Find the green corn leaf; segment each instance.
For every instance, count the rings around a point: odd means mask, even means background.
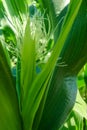
[[[30,28],[30,25],[29,18],[26,26],[24,38],[22,47],[21,58],[21,86],[23,89],[23,97],[26,98],[27,98],[28,94],[27,96],[27,93],[31,87],[33,81],[35,76],[35,40],[32,39]],[[24,100],[26,100],[25,98]]]
[[[67,65],[68,65],[68,69],[66,70],[71,71],[73,72],[71,73],[77,74],[86,62],[87,60],[86,50],[87,46],[87,39],[84,37],[86,37],[87,27],[87,14],[86,9],[87,11],[87,5],[85,0],[83,0],[80,8],[76,18],[70,32],[68,37],[65,43],[62,51],[60,56],[62,60],[59,61],[60,63],[63,62]],[[75,12],[73,10],[73,9],[71,11]],[[66,50],[68,51],[65,51]]]
[[[87,64],[85,64],[84,69],[84,81],[86,85],[87,88]]]
[[[20,72],[21,74],[21,68],[20,70],[21,66],[21,62],[19,56],[17,60],[19,60],[17,62],[17,66],[14,68],[15,72],[16,76],[15,74],[16,82],[16,88],[18,96],[18,97],[20,108],[22,104],[21,105],[22,96],[21,92],[22,94],[21,85],[21,81],[20,80],[21,76]]]
[[[48,93],[48,94],[44,108],[42,116],[39,127],[38,129],[41,130],[45,130],[43,129],[48,130],[48,129],[52,130],[56,130],[61,127],[62,123],[63,124],[71,110],[75,102],[77,90],[76,85],[76,76],[72,76],[68,74],[64,71],[64,69],[56,67],[50,86]]]
[[[84,41],[85,37],[84,34],[85,33],[86,36],[86,30],[87,26],[86,21],[86,5],[85,1],[83,1],[81,7],[75,20],[75,23],[73,25],[69,35],[71,36],[70,39],[66,40],[66,43],[68,44],[64,44],[64,48],[63,49],[64,53],[60,53],[62,54],[60,55],[62,59],[63,59],[64,56],[64,60],[62,60],[62,62],[66,62],[64,63],[66,64],[63,66],[63,71],[65,71],[66,74],[66,75],[70,75],[67,77],[69,78],[71,74],[72,75],[76,75],[87,60],[87,55],[85,55],[86,53],[87,43],[85,39]],[[55,129],[57,128],[53,128],[56,126],[53,127],[51,120],[53,119],[54,123],[55,117],[56,115],[54,111],[55,107],[54,106],[53,108],[49,115],[48,116],[44,116],[47,115],[49,113],[49,109],[53,107],[50,107],[52,106],[48,107],[49,102],[54,101],[55,106],[57,106],[57,103],[55,103],[57,95],[59,94],[55,92],[57,91],[57,92],[59,92],[59,89],[58,91],[57,90],[60,86],[60,85],[57,86],[57,84],[59,84],[59,81],[61,82],[63,82],[63,81],[66,76],[63,75],[64,77],[61,81],[59,79],[59,73],[56,72],[59,72],[63,74],[64,73],[60,71],[62,67],[61,67],[57,69],[56,70],[52,80],[55,79],[54,77],[56,77],[55,82],[52,83],[54,83],[50,88],[47,101],[46,102],[43,115],[42,117],[41,124],[39,129],[52,129],[50,128]],[[84,32],[83,35],[82,36],[80,40],[79,38],[80,36],[76,37],[78,36],[76,35],[77,34],[78,34],[80,27],[82,31],[82,28]],[[44,122],[48,120],[52,112],[53,113],[54,113],[54,118],[50,118],[52,119],[46,124],[42,122]],[[72,91],[70,97],[72,94],[72,99],[75,103],[76,92],[75,94],[76,89],[73,95]],[[60,103],[58,107],[57,107],[61,114],[62,117],[62,112],[59,110],[63,109],[64,108],[59,106],[63,103]],[[79,45],[79,48],[76,52],[75,46],[71,46],[74,44],[75,45],[74,43],[76,43],[76,46]],[[67,87],[66,90],[61,93],[61,96],[59,97],[61,100],[62,94],[63,94],[67,91]],[[54,96],[52,98],[53,89],[54,91],[55,99]],[[72,34],[72,32],[73,28],[76,29],[76,33],[75,35],[75,29],[73,32]],[[67,104],[68,107],[68,105],[69,101],[69,99],[66,104]],[[78,21],[80,21],[80,25],[78,24]],[[85,51],[81,51],[80,49],[84,50]],[[77,56],[75,55],[75,51],[77,55],[78,54]],[[73,58],[70,57],[72,54]],[[67,50],[68,47],[68,51],[64,51]],[[73,102],[72,107],[74,104]],[[76,26],[77,24],[79,25],[77,26]],[[64,66],[66,65],[66,67],[64,67]],[[56,84],[56,81],[58,83]],[[51,103],[52,105],[54,104],[52,103]],[[63,115],[65,115],[64,112]],[[74,34],[74,38],[73,36]],[[73,86],[75,87],[77,86]],[[73,88],[75,89],[77,88]],[[64,98],[63,100],[65,100]],[[61,63],[61,60],[60,62]],[[62,90],[62,87],[61,88]],[[58,98],[57,99],[58,101]],[[62,119],[63,121],[63,118]],[[65,68],[65,70],[64,69]]]
[[[24,124],[24,129],[27,130],[27,129],[30,130],[32,129],[33,123],[35,117],[36,111],[37,113],[37,108],[38,108],[42,98],[43,98],[43,96],[49,81],[49,76],[44,83],[42,85],[39,91],[38,90],[37,92],[38,88],[34,88],[30,90],[32,91],[28,91],[31,93],[28,93],[27,101],[25,102],[24,102],[23,106],[24,104],[23,108],[23,112],[22,112]],[[37,87],[40,85],[36,84],[37,85],[39,85]]]
[[[62,62],[66,62],[65,63],[62,67],[59,67],[56,69],[52,79],[51,87],[50,87],[47,99],[44,110],[43,115],[41,121],[41,125],[40,123],[39,129],[50,129],[55,130],[60,127],[63,122],[64,116],[68,111],[64,113],[61,111],[65,109],[66,111],[66,106],[67,106],[69,110],[69,108],[71,109],[73,106],[75,101],[76,93],[76,85],[74,83],[75,82],[73,79],[72,83],[69,83],[69,87],[71,87],[73,82],[73,87],[74,91],[68,89],[70,94],[71,100],[72,101],[68,100],[67,101],[65,106],[65,101],[66,97],[62,100],[61,101],[62,95],[63,95],[67,92],[66,96],[68,94],[67,89],[66,85],[68,82],[68,80],[66,80],[65,87],[65,90],[61,92],[61,93],[58,100],[58,98],[57,96],[61,87],[62,90],[63,88],[61,84],[62,84],[64,79],[67,79],[71,77],[71,76],[75,76],[80,70],[87,60],[86,49],[87,43],[85,38],[87,30],[86,18],[86,5],[85,1],[83,1],[80,8],[74,23],[70,32],[69,37],[66,41],[63,48],[63,53],[61,53],[61,59],[64,59],[61,61],[60,59],[60,63]],[[79,37],[81,37],[78,34],[78,38],[76,34],[80,33],[79,32],[79,29],[83,30],[84,32],[80,39]],[[55,111],[56,107],[61,116],[59,116],[55,119],[57,112]],[[62,72],[62,77],[59,81],[59,76],[60,76]],[[64,107],[61,107],[61,105],[63,102],[64,100]],[[57,101],[59,101],[59,99],[61,100],[60,103],[57,104]],[[58,124],[55,121],[59,119]],[[80,24],[78,24],[78,21],[80,21]],[[69,103],[70,103],[71,107],[71,108],[70,108]],[[78,46],[79,44],[79,48],[77,47],[75,47]],[[76,49],[76,48],[78,48],[77,52]],[[50,120],[50,115],[51,115],[51,119]],[[61,71],[62,69],[63,67],[63,71]],[[69,99],[69,95],[68,95],[68,99]],[[63,113],[63,117],[62,117],[62,113]],[[73,10],[72,8],[71,13]],[[65,21],[64,25],[66,23]],[[68,51],[65,50],[69,49],[68,50]],[[82,51],[80,50],[81,48],[82,50]],[[55,106],[53,106],[54,103]],[[63,118],[61,119],[60,119],[61,117]],[[55,122],[53,123],[53,120]],[[58,125],[59,125],[60,126],[55,126]],[[75,29],[77,30],[73,30],[74,29]],[[49,106],[47,105],[50,104]],[[71,32],[73,31],[73,33]],[[85,37],[84,35],[85,33]],[[75,44],[76,46],[74,46]],[[53,93],[53,97],[52,95]],[[49,113],[49,115],[47,114]],[[52,114],[50,113],[54,113]],[[70,16],[70,13],[69,14]],[[77,25],[79,26],[76,26]],[[66,74],[63,74],[64,73]],[[51,105],[52,104],[52,107]]]
[[[1,1],[1,0],[0,1],[0,9],[4,10],[3,5]],[[3,13],[1,11],[0,13],[0,19],[3,19],[4,17]]]
[[[9,65],[5,54],[6,54],[3,47],[1,43],[0,44],[0,129],[3,130],[21,130],[21,123],[19,109],[18,101],[17,97],[16,88],[15,88],[13,79]]]
[[[23,104],[22,114],[23,116],[25,129],[31,130],[32,128],[33,123],[35,116],[36,113],[39,107],[40,103],[41,102],[45,91],[49,81],[52,73],[54,69],[56,63],[59,55],[61,51],[62,47],[64,44],[65,40],[66,40],[71,28],[77,14],[82,1],[77,1],[75,5],[74,2],[76,1],[71,1],[71,2],[68,13],[67,14],[65,21],[65,23],[63,27],[59,38],[56,45],[55,46],[53,50],[53,52],[48,62],[45,67],[42,71],[36,78],[33,82],[31,87],[30,88],[29,92],[28,90],[28,95],[27,99]],[[74,82],[73,85],[73,87],[75,83],[75,79],[74,77],[69,75],[70,79],[71,79],[71,83]],[[66,84],[64,80],[64,83],[68,88],[69,87],[68,82],[68,80]],[[64,122],[60,121],[60,125],[59,126],[55,126],[55,128],[61,126],[61,124]],[[65,91],[65,94],[67,98],[67,94],[66,94],[68,90],[68,89],[67,87],[67,91]],[[67,112],[68,113],[70,109],[72,105],[71,105]],[[74,9],[74,15],[72,11],[71,11],[71,7],[73,11]],[[73,103],[71,104],[74,104],[74,100],[72,101]],[[62,89],[64,88],[64,85],[61,86],[63,86]],[[70,102],[71,100],[73,98],[70,98]],[[76,93],[76,90],[74,89],[75,91],[74,92]],[[67,116],[66,114],[65,118]],[[67,80],[67,77],[66,78]]]
[[[42,115],[45,103],[47,96],[47,92],[48,94],[49,87],[46,87],[44,94],[41,101],[38,109],[35,115],[34,122],[33,120],[32,130],[36,130],[34,129],[38,130],[39,125]],[[48,86],[50,84],[49,82]]]

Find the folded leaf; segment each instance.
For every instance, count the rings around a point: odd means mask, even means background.
[[[52,79],[48,93],[48,94],[44,108],[42,116],[38,130],[45,130],[43,129],[48,130],[48,129],[52,130],[56,130],[61,127],[62,123],[63,124],[71,110],[74,105],[76,97],[77,90],[76,83],[76,76],[74,76],[70,75],[65,72],[64,71],[63,69],[59,68],[59,70],[56,66],[55,72]]]
[[[7,60],[4,49],[1,43],[0,44],[0,129],[3,130],[21,130],[21,122],[19,110],[18,100],[16,91],[16,87],[14,86],[14,82],[11,72],[10,67]]]
[[[60,67],[57,69],[56,69],[52,79],[51,86],[49,90],[49,91],[46,103],[44,108],[43,115],[41,119],[41,123],[39,127],[40,130],[46,130],[50,129],[55,130],[60,127],[63,122],[67,116],[69,111],[70,111],[74,104],[76,95],[76,87],[75,80],[72,76],[76,75],[87,60],[87,55],[85,55],[86,53],[87,43],[85,38],[86,36],[87,28],[87,24],[86,10],[86,5],[85,1],[83,1],[81,7],[73,25],[69,35],[69,38],[67,39],[62,52],[61,55],[60,55],[63,60],[62,61],[60,60],[59,62],[65,62],[66,67],[63,66],[63,71],[61,71],[62,67]],[[69,82],[68,86],[71,89],[67,88],[67,83]],[[80,37],[81,32],[82,31],[83,32],[81,36]],[[68,96],[68,100],[67,100],[66,96],[67,95]],[[64,91],[63,88],[62,83],[64,86]],[[65,82],[65,79],[69,79],[67,80]],[[62,74],[62,79],[61,77]],[[67,107],[67,112],[66,110]],[[73,92],[72,90],[73,88]],[[66,93],[66,95],[64,94]],[[81,28],[81,31],[80,30]],[[63,74],[64,73],[66,74]],[[71,77],[71,80],[70,78]]]
[[[86,62],[87,60],[87,54],[86,56],[87,49],[86,51],[87,45],[87,41],[86,37],[87,33],[87,14],[86,9],[87,11],[87,5],[85,0],[83,0],[81,6],[79,10],[76,18],[69,34],[69,36],[68,36],[63,48],[60,56],[61,58],[60,62],[59,60],[60,63],[64,62],[68,67],[66,68],[68,68],[67,71],[71,71],[73,74],[77,74]],[[75,12],[72,10],[71,10],[71,11]]]
[[[65,23],[63,27],[62,31],[58,40],[57,43],[54,48],[51,56],[48,62],[44,68],[41,72],[35,79],[32,84],[32,85],[27,93],[28,96],[26,101],[24,102],[23,106],[22,113],[24,124],[24,126],[25,130],[31,130],[32,128],[33,123],[34,121],[35,115],[38,109],[44,95],[46,88],[49,87],[48,84],[56,63],[59,55],[64,44],[65,40],[66,40],[71,28],[77,14],[80,6],[81,5],[81,1],[77,1],[75,6],[71,6],[75,4],[73,0],[70,5],[74,11],[74,16],[73,13],[71,10],[71,8],[70,9],[68,13],[67,14],[65,21]],[[70,106],[69,108],[67,112],[67,113],[71,110],[70,108],[72,108],[73,104],[74,104],[73,102],[75,101],[75,96],[74,98],[72,102],[72,103],[71,103],[72,98],[72,94],[70,99],[67,100],[71,102],[68,103],[72,104],[72,105],[68,105]],[[69,87],[69,86],[64,80],[63,88],[65,88],[64,85],[65,83],[65,86]],[[58,125],[56,126],[55,124],[55,128],[56,128],[61,126],[63,122],[61,121],[62,122]],[[76,78],[71,78],[72,76],[69,75],[71,80],[71,84],[73,80],[74,81],[75,81],[74,79]],[[64,89],[66,98],[68,98],[66,93],[67,93],[68,89],[66,92]],[[44,120],[45,126],[46,124],[45,120]],[[67,115],[63,118],[65,119],[65,118]],[[74,84],[76,82],[72,83]],[[75,92],[76,94],[76,89]],[[47,112],[46,115],[48,112],[47,110]],[[51,119],[53,118],[48,118]],[[76,7],[77,5],[77,9]],[[76,85],[72,85],[74,86]],[[48,123],[47,125],[49,125]],[[47,128],[46,126],[45,128]],[[40,120],[40,117],[39,118]]]

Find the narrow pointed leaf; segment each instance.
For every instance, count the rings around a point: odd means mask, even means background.
[[[81,6],[79,10],[76,18],[72,27],[71,26],[71,30],[67,39],[62,50],[61,55],[60,54],[61,60],[58,62],[62,63],[60,62],[64,62],[68,67],[67,71],[72,71],[73,74],[77,74],[86,62],[87,60],[86,50],[87,46],[87,39],[85,38],[87,34],[86,35],[87,31],[87,14],[86,9],[87,11],[87,5],[85,0],[83,0]],[[72,12],[74,12],[73,8],[71,11]],[[66,50],[68,51],[65,51]]]
[[[39,128],[41,130],[46,130],[50,129],[55,130],[60,127],[66,118],[68,114],[68,112],[72,109],[75,102],[76,94],[76,83],[75,78],[77,74],[86,62],[87,60],[86,50],[87,46],[87,40],[85,39],[87,30],[87,23],[86,11],[85,11],[87,7],[86,4],[87,3],[83,0],[82,2],[76,18],[73,25],[72,24],[71,30],[69,34],[69,36],[65,42],[62,52],[60,56],[62,60],[61,62],[61,59],[58,63],[66,62],[65,63],[65,64],[61,66],[62,67],[56,67],[52,80],[48,94],[47,100],[44,109],[43,114]],[[81,32],[79,33],[80,28],[84,32],[82,36],[80,36]],[[74,12],[73,8],[70,12]],[[71,88],[67,90],[67,86]],[[71,9],[73,5],[74,4],[71,4]],[[67,23],[65,22],[62,27]],[[67,96],[62,97],[64,94]],[[65,89],[63,90],[63,84]],[[68,15],[68,19],[70,14],[70,13]],[[78,45],[79,47],[79,48],[77,47]],[[62,89],[62,92],[59,91],[61,91]],[[65,109],[68,108],[67,110]],[[58,64],[56,65],[58,66]],[[65,80],[66,78],[66,82]],[[64,85],[63,83],[64,81]],[[73,88],[73,92],[72,90]],[[67,97],[68,95],[68,99]],[[63,97],[63,99],[61,98]],[[58,117],[57,115],[58,113]],[[77,34],[79,35],[76,35]],[[65,101],[66,100],[68,101]]]
[[[28,20],[25,31],[23,42],[21,56],[21,86],[23,89],[23,96],[25,101],[26,99],[24,98],[27,98],[27,93],[31,87],[32,83],[34,79],[35,73],[35,39],[34,41],[31,35],[30,24],[29,20]]]
[[[53,52],[48,62],[42,71],[36,78],[32,84],[32,85],[29,91],[28,90],[28,95],[27,99],[24,103],[23,108],[23,116],[25,123],[25,129],[31,130],[33,123],[35,114],[37,111],[44,94],[46,88],[48,84],[50,78],[53,71],[59,55],[64,44],[64,42],[65,42],[70,31],[70,29],[72,26],[76,16],[77,16],[78,11],[82,1],[77,0],[76,5],[74,5],[74,2],[76,1],[71,1],[71,3],[69,9],[69,10],[66,17],[64,26],[63,27],[59,38],[56,45],[55,46],[53,50]],[[70,83],[71,85],[72,81],[74,81],[74,78],[72,75],[70,78],[71,79]],[[69,87],[68,83],[65,83],[65,80],[64,82],[62,90],[64,87],[65,89],[64,84],[68,87]],[[67,98],[67,94],[66,94],[68,90],[64,92]],[[71,6],[74,11],[74,15],[73,12],[71,10]],[[58,127],[64,122],[60,121],[60,125]],[[73,86],[75,86],[75,81],[73,84]],[[70,96],[70,102],[72,98]],[[68,113],[70,109],[68,109],[67,113]],[[71,105],[70,108],[72,108],[71,106],[73,105]],[[28,120],[29,115],[30,117]],[[75,93],[77,92],[75,91],[74,91]],[[67,115],[66,113],[66,115],[65,118]],[[36,87],[37,85],[37,89]],[[74,104],[73,102],[72,104]],[[75,99],[74,100],[75,102]],[[55,127],[56,129],[56,126]]]
[[[21,130],[21,122],[19,110],[18,100],[16,91],[16,87],[14,85],[14,81],[12,76],[11,73],[6,57],[2,44],[0,42],[0,129],[3,130]]]
[[[55,72],[53,75],[53,76],[50,86],[48,93],[48,94],[44,108],[43,113],[40,124],[38,129],[41,130],[45,130],[43,129],[47,130],[49,129],[52,130],[56,130],[60,128],[66,119],[71,110],[74,105],[76,97],[77,90],[76,85],[76,76],[71,76],[71,75],[66,73],[63,68],[60,68],[56,67]]]

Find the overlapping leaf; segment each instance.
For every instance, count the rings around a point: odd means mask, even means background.
[[[86,15],[86,5],[85,1],[82,1],[82,3],[77,15],[77,16],[69,34],[67,38],[67,40],[65,40],[65,43],[62,52],[60,56],[61,56],[62,62],[60,59],[60,63],[65,63],[61,66],[63,67],[56,67],[52,80],[50,89],[49,90],[48,96],[46,102],[43,114],[41,121],[41,123],[39,127],[39,129],[50,129],[55,130],[61,126],[55,126],[58,125],[55,121],[59,119],[58,124],[59,122],[63,122],[64,116],[68,111],[64,114],[61,110],[66,110],[66,106],[68,107],[67,111],[68,110],[72,108],[74,104],[72,101],[75,102],[76,92],[75,94],[76,90],[75,80],[73,80],[73,82],[71,77],[71,80],[72,82],[68,84],[72,89],[73,86],[74,91],[74,94],[72,90],[73,89],[69,90],[68,88],[70,95],[68,94],[67,89],[67,88],[68,78],[69,80],[71,76],[75,76],[79,71],[83,65],[84,65],[87,60],[86,50],[87,46],[87,41],[85,38],[84,34],[86,35],[87,30]],[[69,12],[68,16],[65,20],[64,25],[63,23],[62,30],[65,23],[67,26],[68,28],[69,24],[66,24],[67,18],[69,18],[70,13],[72,13],[74,8]],[[61,92],[61,95],[60,92],[60,90],[63,89],[62,84],[63,84],[63,80],[64,80],[67,79],[65,83],[65,90]],[[68,98],[67,102],[64,100],[66,99],[67,99],[65,95],[65,98],[61,99],[62,97],[67,91]],[[79,36],[81,33],[81,32],[79,33],[80,28],[82,30],[83,28],[83,32],[84,32],[82,36]],[[59,112],[61,116],[60,116],[56,117],[56,116],[58,112]],[[60,107],[63,102],[64,101],[64,106]],[[62,74],[62,79],[61,77],[59,81],[60,74],[61,76]],[[58,103],[60,98],[60,102],[58,105],[57,101],[58,101]],[[55,122],[52,124],[51,120]],[[72,96],[71,102],[69,99],[71,98],[71,97]],[[85,51],[81,51],[82,48]],[[73,5],[74,4],[71,4],[71,8]],[[63,41],[64,37],[64,35],[62,38]],[[58,95],[59,93],[60,95],[58,98]],[[67,29],[65,29],[66,31],[67,34]],[[65,105],[65,101],[66,103],[67,105]],[[63,114],[63,118],[62,116],[62,112]],[[76,34],[78,34],[78,37],[77,36]],[[72,84],[73,83],[74,85],[72,86]],[[80,21],[80,23],[77,22]],[[79,47],[79,48],[77,47],[78,45]],[[70,82],[70,80],[68,81]],[[70,102],[70,106],[69,104]],[[52,107],[51,105],[52,103]],[[71,104],[71,108],[70,107]],[[59,123],[61,124],[63,123]],[[61,37],[61,34],[60,35]],[[56,125],[53,125],[54,124]]]
[[[84,39],[84,32],[86,32],[86,22],[82,22],[82,21],[86,21],[86,6],[85,7],[86,2],[81,0],[71,0],[69,8],[61,30],[61,32],[56,45],[54,46],[52,54],[46,65],[39,75],[35,78],[35,42],[36,41],[32,40],[29,26],[29,22],[27,23],[24,38],[22,49],[21,66],[21,87],[22,101],[21,99],[22,105],[22,114],[24,125],[24,130],[46,130],[50,129],[51,130],[55,130],[59,128],[64,122],[69,112],[72,108],[74,104],[75,100],[76,92],[76,75],[80,69],[86,61],[87,56],[84,56],[86,49],[86,44],[82,44],[87,42]],[[5,118],[5,120],[1,120],[2,125],[0,127],[5,130],[5,129],[20,130],[21,128],[19,113],[18,103],[16,93],[14,86],[12,82],[13,81],[8,78],[11,78],[11,74],[8,75],[7,71],[5,69],[5,65],[2,59],[2,52],[1,55],[1,71],[1,76],[3,72],[5,73],[1,78],[1,85],[5,87],[8,80],[9,80],[8,86],[11,88],[7,87],[9,91],[4,90],[2,86],[1,88],[1,94],[0,94],[3,98],[0,99],[0,102],[2,106],[0,109],[1,109],[1,118],[4,111],[6,113]],[[12,17],[14,16],[18,16],[19,21],[23,22],[21,14],[23,10],[26,12],[26,8],[23,3],[25,3],[23,1],[19,4],[22,8],[20,10],[16,0],[7,1],[3,0],[3,4],[12,23],[14,21],[16,17]],[[52,0],[51,2],[47,1],[39,1],[45,4],[48,2],[48,11],[52,21],[53,26],[55,27],[58,21],[57,21],[56,17],[57,13],[56,3],[57,2]],[[82,19],[80,24],[76,31],[74,36],[78,33],[79,27],[82,29],[82,23],[84,23],[83,30],[83,34],[81,37],[80,41],[73,38],[75,38],[76,37],[72,37],[72,31],[73,33],[78,24],[78,22],[82,16],[85,16],[84,19]],[[61,50],[62,50],[61,56],[62,58],[61,62],[62,61],[66,63],[64,64],[69,66],[67,67],[63,67],[63,69],[56,67],[51,82],[50,81],[52,74],[57,62],[57,60],[60,54]],[[77,48],[78,47],[75,43],[75,49],[73,49],[74,47],[73,43],[75,42],[74,40],[76,40],[76,44],[81,42],[81,43],[78,49],[77,51]],[[7,129],[7,125],[7,121],[8,119],[11,123]],[[81,51],[80,46],[84,51],[79,55]],[[7,112],[9,107],[10,109],[11,114]],[[52,4],[54,2],[55,7],[54,9]],[[84,4],[83,8],[81,8],[80,9],[81,3],[83,6]],[[10,99],[13,95],[13,99],[8,100],[10,96]],[[4,103],[6,99],[6,107],[3,102],[4,100]],[[66,51],[67,47],[69,52],[68,54]],[[71,38],[74,39],[70,44]],[[53,10],[50,9],[51,5],[53,9]],[[77,38],[78,39],[80,35],[80,32]],[[70,48],[71,46],[71,50],[69,50]],[[80,59],[81,57],[81,61],[80,63]],[[16,118],[16,114],[17,112],[17,116]],[[9,7],[10,4],[10,9]],[[80,13],[77,12],[79,11]],[[77,22],[74,21],[76,20]],[[63,51],[62,49],[63,46]],[[70,57],[71,54],[71,59]],[[76,61],[76,66],[75,64]],[[16,104],[18,105],[13,105]],[[63,114],[62,112],[63,109]],[[12,118],[13,120],[10,119]]]
[[[13,78],[11,74],[10,66],[9,66],[5,53],[6,55],[5,50],[0,42],[0,129],[3,130],[12,130],[10,129],[15,130],[21,130],[21,123],[19,109],[18,100],[16,91],[16,87],[14,86],[14,82]]]
[[[66,40],[71,28],[77,14],[82,1],[77,1],[75,7],[74,5],[74,1],[72,1],[70,5],[69,11],[66,17],[64,27],[63,25],[62,31],[56,45],[55,46],[52,54],[48,62],[45,67],[42,71],[37,77],[32,84],[32,85],[29,91],[28,90],[28,95],[27,99],[24,103],[23,107],[23,111],[24,125],[26,130],[28,129],[31,130],[32,128],[33,123],[35,116],[36,113],[44,95],[46,88],[48,84],[48,82],[50,79],[51,75],[53,71],[59,55],[64,44],[65,40]],[[44,120],[45,125],[49,126],[49,124],[45,122],[47,120]],[[71,10],[71,6],[74,11],[74,16],[73,13]],[[56,128],[56,124],[54,129],[56,129],[58,126]],[[46,128],[48,129],[50,127],[45,127]],[[60,124],[64,123],[62,122],[62,120]],[[68,111],[66,112],[69,112],[69,108]],[[58,123],[57,121],[56,123]],[[40,129],[42,129],[41,127]],[[71,106],[70,107],[71,109]],[[44,126],[43,128],[44,129]]]

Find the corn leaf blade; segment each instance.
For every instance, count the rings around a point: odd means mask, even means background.
[[[21,130],[21,121],[20,117],[19,108],[17,96],[16,89],[14,85],[13,77],[12,77],[10,68],[5,54],[4,49],[1,43],[0,44],[0,129],[3,130],[7,130],[5,129],[9,130],[13,129],[14,130]]]
[[[70,75],[75,77],[85,63],[86,63],[87,59],[86,51],[87,45],[87,41],[85,38],[87,30],[86,13],[86,5],[85,1],[82,1],[81,5],[76,18],[69,34],[68,40],[66,40],[62,51],[64,52],[60,54],[62,61],[61,60],[57,63],[65,62],[65,64],[60,67],[56,67],[55,73],[54,73],[50,87],[46,103],[44,109],[43,115],[41,121],[41,125],[40,123],[39,129],[50,129],[55,130],[61,126],[60,124],[62,124],[61,121],[61,119],[63,123],[63,121],[64,115],[68,112],[66,112],[66,107],[64,106],[70,107],[68,103],[70,103],[71,107],[70,109],[72,108],[75,102],[76,94],[76,87],[75,78],[73,81],[72,80],[72,77],[71,79],[71,83],[68,84],[71,88],[71,90],[70,91],[68,87],[69,92],[68,94],[67,89],[67,83],[70,82],[70,81],[66,80],[65,90],[61,92],[59,91],[64,88],[63,87],[61,84],[62,84],[64,79],[66,79],[70,78]],[[61,98],[62,100],[62,95],[63,95],[67,92],[68,96],[68,98],[67,102],[65,100],[66,99],[66,95],[62,101]],[[81,30],[83,29],[83,34],[80,39],[79,37],[79,32],[80,28]],[[57,113],[57,109],[60,114],[58,115],[61,115],[56,118]],[[55,126],[58,125],[55,121],[59,119],[58,123],[60,122],[59,126]],[[62,112],[63,108],[65,109],[65,114]],[[57,97],[59,93],[61,93],[58,100],[58,97]],[[63,102],[64,107],[62,107],[60,107]],[[59,75],[60,77],[62,73],[62,78],[59,79]],[[73,29],[77,29],[72,32],[74,33],[71,33]],[[72,97],[70,102],[69,96],[70,97]],[[72,92],[72,86],[74,91]],[[80,21],[80,24],[77,22]],[[63,113],[63,117],[62,118],[62,113]],[[78,34],[78,38],[77,36],[76,34]],[[79,45],[79,49],[77,46]],[[68,47],[68,51],[66,51],[67,49]],[[76,52],[77,47],[78,49]],[[72,58],[70,57],[71,55],[72,57]],[[65,106],[65,102],[66,102],[66,104]],[[60,100],[60,102],[58,101]],[[52,103],[52,107],[51,105]],[[54,107],[53,105],[54,103]],[[50,110],[50,114],[49,112]],[[54,120],[54,124],[53,122]],[[84,51],[81,51],[82,50]],[[59,105],[58,103],[59,102]],[[54,125],[55,124],[57,125]]]
[[[34,41],[31,35],[30,25],[29,18],[26,26],[25,33],[23,41],[22,49],[21,54],[21,86],[23,89],[23,96],[25,101],[27,97],[27,93],[31,87],[32,83],[34,79],[35,73],[35,39]]]
[[[66,40],[71,28],[77,14],[82,1],[77,1],[75,5],[74,4],[75,1],[71,1],[70,7],[66,17],[64,26],[63,27],[59,38],[56,45],[55,46],[52,54],[48,62],[45,67],[42,71],[37,77],[32,84],[30,91],[28,91],[28,95],[27,99],[24,103],[23,111],[23,115],[25,123],[26,130],[28,129],[31,130],[35,116],[36,111],[37,112],[39,106],[44,94],[46,88],[48,84],[50,78],[55,66],[59,55],[64,44],[65,40]],[[73,13],[71,10],[71,6],[74,11],[74,16]],[[31,117],[30,118],[26,118],[26,117],[30,117],[29,116],[30,115],[33,114],[35,115],[30,116]],[[32,121],[31,118],[32,117],[33,117]],[[28,126],[29,121],[30,123]],[[62,124],[62,123],[63,122],[59,123]],[[33,99],[32,101],[30,100]],[[30,128],[29,126],[30,124]],[[35,109],[32,109],[33,108]]]

